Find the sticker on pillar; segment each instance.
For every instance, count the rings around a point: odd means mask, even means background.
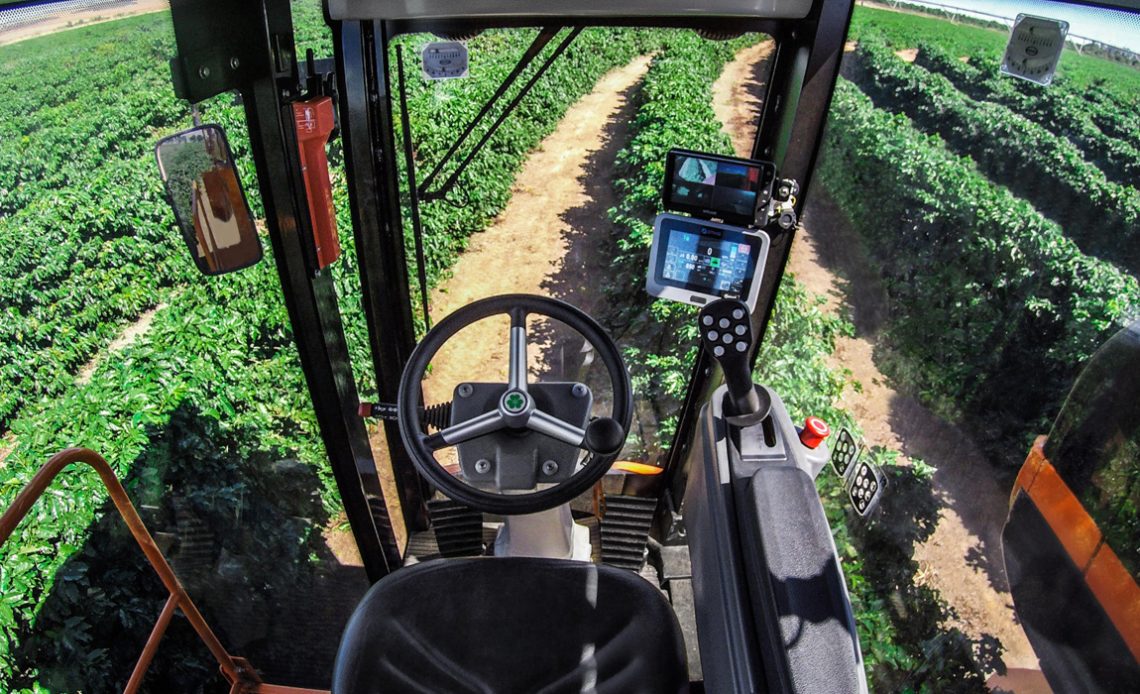
[[[1023,14],[1019,14],[1015,20],[1001,66],[1002,73],[1044,85],[1049,85],[1052,81],[1064,47],[1069,24],[1065,21]]]
[[[453,41],[433,42],[426,45],[421,53],[423,73],[425,78],[429,80],[443,80],[461,78],[468,76],[468,50],[465,43]]]

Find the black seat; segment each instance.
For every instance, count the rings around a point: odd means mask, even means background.
[[[527,558],[439,559],[402,569],[375,584],[358,605],[343,634],[335,665],[332,690],[335,694],[370,694],[379,692],[454,693],[654,693],[688,691],[684,644],[675,616],[661,593],[642,577],[624,570],[581,562]]]

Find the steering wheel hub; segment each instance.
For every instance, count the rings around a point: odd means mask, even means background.
[[[503,396],[500,401],[500,412],[506,418],[526,417],[533,408],[534,404],[532,399],[524,392],[516,390],[508,390]]]

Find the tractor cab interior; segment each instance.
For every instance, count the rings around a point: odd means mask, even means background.
[[[146,677],[167,628],[185,622],[236,693],[495,692],[868,692],[868,666],[904,657],[866,639],[895,628],[859,613],[872,601],[897,624],[930,590],[914,581],[913,543],[903,554],[907,584],[868,598],[860,554],[875,543],[851,544],[844,524],[873,526],[876,542],[896,531],[880,510],[893,479],[847,427],[835,432],[808,407],[831,408],[852,374],[817,377],[819,356],[791,350],[776,365],[763,364],[764,349],[813,321],[830,351],[845,329],[814,314],[826,301],[806,298],[783,334],[772,327],[835,99],[862,121],[850,133],[911,126],[865,114],[905,92],[875,60],[895,53],[868,37],[856,50],[848,40],[855,0],[560,1],[323,0],[318,41],[294,19],[301,0],[173,0],[172,92],[193,107],[195,127],[158,139],[154,155],[177,230],[204,282],[270,265],[287,330],[250,317],[244,331],[290,346],[312,407],[324,496],[300,483],[269,511],[245,503],[245,486],[222,479],[238,508],[217,523],[238,525],[246,546],[288,548],[295,585],[270,599],[271,580],[257,587],[269,608],[198,609],[199,597],[257,583],[232,547],[194,551],[201,508],[231,508],[216,489],[164,511],[154,494],[191,494],[157,473],[121,483],[106,459],[72,448],[49,461],[0,519],[1,547],[64,466],[92,465],[169,597],[122,689],[131,692],[170,685]],[[1011,595],[1050,686],[1075,690],[1140,685],[1140,592],[1128,543],[1136,536],[1136,323],[1080,364],[1088,363],[1049,435],[1038,440],[1013,484],[1002,544]],[[969,158],[940,158],[888,181],[865,173],[863,152],[828,168],[881,193],[843,202],[894,233],[912,232],[907,252],[926,253],[942,223],[892,207],[889,185],[977,174]],[[679,95],[700,87],[763,36],[747,77],[760,95],[732,144],[710,108],[683,114]],[[1032,320],[976,338],[968,321],[946,327],[989,363],[1020,364],[1019,353],[1067,331],[1039,317],[1059,297],[1058,280],[1046,297],[1015,295]],[[281,634],[310,624],[267,612],[306,609],[308,599],[326,651],[320,673],[281,684],[235,653],[248,645],[286,661],[303,659]],[[894,254],[894,243],[837,237],[828,254],[850,257],[848,282],[876,272],[863,259]],[[582,141],[584,168],[563,168],[564,153],[543,143],[559,122],[604,122],[593,134],[571,129],[560,142]],[[893,299],[952,263],[930,253],[927,266],[873,279]],[[481,239],[511,197],[524,200],[496,255],[479,259]],[[906,135],[873,145],[886,163],[943,140]],[[243,525],[253,517],[264,526],[305,527],[276,544]],[[879,689],[933,691],[955,683],[881,679]],[[952,218],[975,224],[1006,198],[976,190],[978,214]],[[988,273],[999,274],[1023,252],[995,243]],[[658,66],[684,65],[667,88],[646,78]],[[1070,347],[1042,343],[1042,372]],[[273,476],[309,480],[288,461],[275,461]],[[279,417],[272,405],[240,410],[246,420]],[[1107,485],[1106,514],[1080,517]],[[1099,322],[1097,336],[1126,322],[1122,309]],[[593,193],[587,202],[557,187],[568,179]],[[802,372],[813,397],[783,392]],[[1056,412],[1019,403],[1041,427]],[[353,562],[343,595],[329,575]],[[950,297],[891,311],[971,303]],[[933,474],[915,455],[905,480]],[[940,337],[899,330],[891,338],[931,342]],[[612,104],[589,101],[611,77]],[[275,376],[267,367],[249,377],[267,389]],[[225,615],[220,639],[202,613]],[[620,153],[614,143],[633,129],[640,137]],[[841,80],[841,65],[875,103]],[[1109,271],[1082,266],[1074,275],[1105,277]],[[1060,241],[1032,258],[1059,258]],[[1008,368],[986,386],[1016,380]],[[923,647],[952,641],[923,633]],[[653,175],[618,180],[617,169]],[[1046,586],[1050,565],[1065,579]],[[247,350],[264,367],[269,351]],[[544,211],[561,195],[556,220]],[[232,647],[225,633],[247,634]],[[1053,610],[1060,599],[1081,607]]]
[[[264,74],[208,67],[234,46],[203,41],[205,4],[175,2],[173,12],[180,56],[173,62],[177,92],[195,102],[216,93],[224,80],[249,80],[241,94],[256,142],[264,198],[293,231],[270,237],[279,260],[298,247],[297,266],[278,268],[314,298],[327,349],[332,318],[319,301],[328,266],[339,254],[322,147],[307,147],[309,131],[343,137],[353,225],[381,402],[355,405],[351,391],[328,392],[328,417],[355,457],[337,477],[353,532],[378,579],[356,608],[341,637],[332,682],[332,691],[642,691],[867,690],[858,636],[836,549],[815,483],[828,457],[826,425],[796,426],[775,391],[753,382],[752,368],[797,221],[797,198],[810,177],[851,6],[797,1],[768,6],[726,2],[696,8],[546,4],[464,7],[443,3],[330,2],[325,10],[335,41],[333,61],[287,59],[278,45]],[[676,147],[654,165],[665,171],[657,191],[663,210],[652,225],[648,259],[619,290],[699,309],[679,326],[700,341],[686,397],[661,414],[634,387],[619,344],[582,306],[613,316],[586,276],[606,273],[606,241],[588,251],[601,262],[546,296],[531,292],[476,293],[445,316],[433,312],[425,288],[422,206],[442,199],[469,206],[469,182],[486,142],[525,104],[529,91],[589,27],[685,27],[711,42],[759,31],[782,39],[771,69],[770,95],[747,158]],[[426,80],[457,79],[481,60],[462,39],[527,26],[541,29],[476,115],[455,119],[446,153],[426,175],[417,171],[416,124],[409,116],[408,49],[414,45]],[[359,414],[383,421],[403,518],[377,515],[377,479],[359,470]],[[191,252],[210,255],[197,212],[178,214]],[[272,1],[263,6],[272,41],[288,35],[287,16]],[[268,164],[298,148],[304,167]],[[166,178],[173,202],[197,203]],[[882,494],[882,484],[860,499],[868,511]],[[494,363],[472,357],[472,345],[501,357]],[[407,528],[407,546],[394,542],[393,525]],[[336,122],[320,116],[334,100],[340,108]],[[659,417],[675,422],[671,445]],[[416,315],[430,328],[417,342]],[[350,495],[368,499],[355,515]],[[661,572],[678,574],[671,589]]]

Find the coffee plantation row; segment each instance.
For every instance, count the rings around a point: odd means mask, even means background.
[[[965,61],[950,54],[937,45],[926,43],[919,46],[915,64],[946,77],[954,87],[974,100],[998,103],[1009,108],[1015,113],[1047,129],[1056,136],[1068,139],[1081,150],[1086,160],[1101,170],[1110,181],[1127,186],[1140,179],[1140,151],[1132,142],[1140,142],[1140,130],[1130,132],[1123,138],[1112,136],[1096,124],[1120,109],[1117,105],[1104,105],[1087,99],[1084,92],[1074,89],[1062,78],[1046,88],[1027,81],[1009,79],[1000,76],[998,60],[985,54],[976,54]],[[1111,131],[1121,133],[1125,125]]]
[[[1134,187],[1109,181],[1101,170],[1084,159],[1083,153],[1074,143],[1019,115],[1002,104],[972,100],[942,76],[899,59],[886,43],[867,36],[859,43],[852,71],[854,80],[881,108],[906,114],[923,130],[940,135],[950,148],[971,158],[989,179],[999,181],[1057,223],[1087,253],[1110,260],[1132,272],[1140,271],[1140,192]]]

